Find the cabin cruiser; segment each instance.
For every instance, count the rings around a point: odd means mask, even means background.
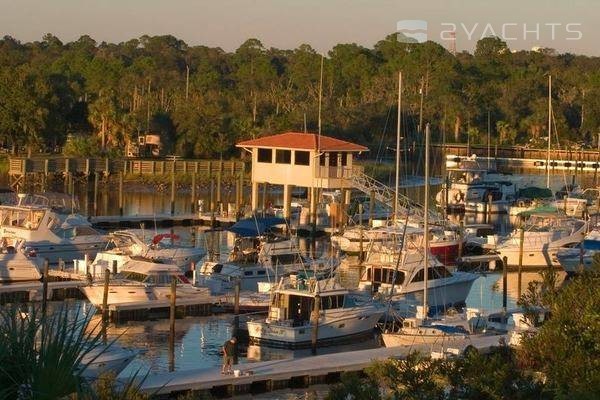
[[[567,216],[557,210],[551,211],[537,209],[528,213],[529,217],[524,223],[523,227],[524,231],[522,267],[561,267],[556,257],[558,250],[562,248],[574,247],[582,241],[588,226],[588,222]],[[508,266],[515,266],[519,265],[520,241],[520,234],[519,229],[515,229],[508,237],[499,240],[497,236],[489,237],[488,244],[484,246],[494,251],[502,258],[507,257]]]
[[[410,223],[405,229],[403,225],[372,228],[373,229],[364,229],[360,227],[355,227],[348,229],[341,235],[332,235],[331,241],[347,254],[359,254],[362,246],[363,252],[367,252],[372,248],[376,248],[384,246],[394,246],[401,242],[403,234],[407,234],[407,240],[418,246],[423,239],[423,229]],[[448,229],[441,226],[430,226],[430,241],[431,253],[435,255],[441,262],[451,264],[455,262],[460,244],[461,238],[456,230]]]
[[[0,283],[5,283],[27,281],[35,281],[41,279],[40,268],[42,267],[40,258],[28,255],[22,248],[17,249],[10,247],[12,248],[5,248],[0,255]]]
[[[530,211],[546,204],[552,203],[554,200],[554,195],[550,189],[530,186],[520,189],[519,190],[516,199],[509,208],[509,216],[515,216],[521,213]]]
[[[59,259],[66,261],[81,257],[85,254],[94,255],[106,246],[108,238],[94,229],[84,217],[78,214],[60,214],[45,202],[43,196],[30,196],[20,195],[20,201],[18,205],[0,205],[0,236],[2,243],[2,247],[24,248],[26,252],[48,260],[50,264],[58,263]]]
[[[484,167],[475,156],[464,159],[460,159],[447,168],[448,174],[448,179],[442,190],[437,193],[436,198],[438,205],[457,211],[471,211],[482,212],[489,201],[489,195],[492,194],[492,212],[507,212],[507,205],[516,198],[516,186],[510,175],[502,174]]]
[[[172,264],[162,264],[134,258],[128,258],[122,265],[117,273],[110,279],[108,295],[108,305],[132,303],[140,303],[140,309],[154,303],[168,303],[171,291],[171,281],[175,280],[177,284],[176,295],[178,300],[192,301],[196,299],[204,302],[211,292],[206,287],[194,287],[183,274],[180,268]],[[91,285],[80,288],[92,304],[98,307],[103,304],[104,284],[96,280]]]
[[[584,218],[589,215],[598,214],[600,210],[600,188],[589,188],[582,191],[572,192],[563,198],[558,198],[554,201],[554,205],[556,208],[564,210],[566,215],[578,218]]]
[[[250,344],[255,344],[294,349],[310,347],[313,330],[317,329],[317,345],[322,346],[338,344],[342,341],[370,335],[384,311],[384,306],[375,302],[361,302],[346,289],[342,287],[333,279],[318,281],[313,279],[295,281],[282,279],[277,288],[273,291],[267,319],[251,320],[247,322]],[[314,317],[315,301],[318,301],[318,320]]]
[[[187,246],[175,245],[173,242],[179,239],[179,235],[168,233],[154,235],[149,245],[134,232],[130,230],[121,230],[110,233],[111,241],[126,254],[136,257],[142,257],[162,263],[170,263],[178,266],[186,271],[189,270],[192,264],[194,265],[206,256],[206,251],[202,248]]]
[[[383,250],[371,253],[365,263],[365,267],[359,282],[358,290],[364,294],[377,296],[390,301],[394,310],[401,316],[410,316],[415,315],[417,306],[423,302],[424,278],[424,263],[425,257],[419,243],[414,247],[407,245],[398,260],[399,251]],[[466,272],[452,272],[431,254],[429,259],[427,291],[428,301],[428,314],[434,314],[452,307],[463,307],[472,285],[478,275]]]
[[[564,248],[557,250],[556,257],[562,268],[569,274],[570,274],[591,269],[594,264],[594,257],[600,250],[600,230],[597,228],[588,233],[584,238],[583,242],[579,246],[571,248]]]
[[[386,347],[418,345],[420,344],[448,346],[465,344],[469,343],[469,339],[476,337],[489,336],[497,336],[508,340],[515,333],[520,333],[531,330],[533,326],[542,324],[546,315],[536,310],[528,310],[538,315],[534,324],[526,318],[524,310],[520,308],[504,311],[493,312],[486,315],[481,310],[469,308],[464,313],[433,318],[425,318],[419,312],[416,317],[403,319],[398,329],[394,326],[382,333],[382,339]]]
[[[464,207],[465,212],[476,213],[499,214],[507,213],[509,209],[509,205],[515,200],[514,185],[509,182],[494,182],[489,184],[474,185],[467,188]],[[503,190],[503,186],[507,186],[507,190]]]

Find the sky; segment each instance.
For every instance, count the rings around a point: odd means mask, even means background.
[[[421,34],[450,48],[449,31],[456,31],[456,50],[473,50],[478,38],[493,35],[505,38],[510,48],[516,50],[538,47],[550,47],[562,52],[600,56],[600,23],[596,20],[600,14],[600,0],[423,0],[414,1],[398,0],[50,0],[0,0],[0,36],[9,35],[24,42],[38,40],[46,33],[52,33],[64,42],[73,41],[85,33],[97,40],[117,43],[145,35],[171,34],[191,45],[205,45],[233,51],[248,38],[259,38],[266,47],[292,49],[305,42],[321,53],[328,52],[336,43],[357,43],[369,48],[386,36],[397,31],[398,21],[416,20],[427,22],[427,28]],[[400,23],[401,28],[408,25]]]

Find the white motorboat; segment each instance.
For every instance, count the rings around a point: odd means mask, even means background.
[[[350,340],[371,334],[377,322],[383,314],[384,310],[383,305],[373,302],[360,302],[345,289],[336,283],[334,279],[320,281],[309,280],[307,285],[302,281],[281,281],[277,289],[273,293],[267,319],[247,321],[250,344],[258,344],[273,347],[279,347],[296,349],[310,347],[313,329],[317,329],[317,345],[322,346],[333,344],[338,344],[345,340]],[[319,302],[319,315],[318,320],[310,315],[315,308],[315,301]]]
[[[437,345],[444,347],[453,346],[453,343],[467,344],[471,338],[485,336],[497,336],[508,340],[515,333],[520,333],[532,330],[532,324],[526,319],[523,309],[517,309],[494,312],[486,315],[478,309],[467,309],[465,313],[453,315],[446,315],[439,318],[423,318],[422,314],[415,318],[405,318],[397,331],[392,329],[381,334],[385,347],[408,346],[426,344],[433,347]],[[544,313],[538,313],[539,323],[543,323]]]
[[[582,241],[588,226],[587,222],[567,216],[558,211],[533,210],[523,226],[524,231],[523,238],[523,255],[522,266],[527,267],[559,267],[560,265],[556,256],[559,249],[563,248],[574,247]],[[501,258],[507,257],[508,266],[517,266],[519,262],[520,242],[520,234],[519,229],[515,229],[507,238],[488,240],[488,248],[494,250]]]
[[[118,376],[134,359],[142,351],[134,349],[119,346],[115,343],[108,345],[98,344],[92,349],[84,354],[80,362],[82,370],[81,375],[86,378],[92,380],[96,379],[102,375],[109,373]]]
[[[43,196],[28,197],[21,195],[19,205],[0,205],[0,236],[4,247],[24,248],[29,253],[35,253],[38,257],[48,259],[50,264],[56,264],[60,259],[67,261],[82,257],[86,254],[93,256],[105,247],[108,241],[106,236],[93,229],[91,225],[83,216],[76,214],[61,214],[57,212],[45,201]]]
[[[41,260],[37,257],[31,257],[24,252],[23,249],[16,249],[6,250],[0,254],[0,283],[5,283],[25,281],[35,281],[41,279],[40,268],[42,267]]]
[[[581,245],[576,247],[559,249],[556,254],[556,258],[562,267],[567,273],[571,274],[591,269],[594,264],[594,258],[600,249],[600,230],[596,228],[586,235]]]
[[[492,212],[501,213],[507,212],[509,203],[515,200],[517,190],[516,185],[512,176],[496,172],[485,166],[475,156],[459,159],[451,163],[447,162],[448,180],[442,189],[437,193],[436,198],[438,205],[445,206],[450,209],[480,212],[484,212],[489,200],[488,196],[492,194]],[[446,156],[453,160],[455,156]]]
[[[263,266],[259,264],[239,264],[224,262],[205,261],[199,268],[197,272],[197,281],[202,284],[213,287],[213,291],[217,293],[224,291],[232,290],[237,280],[239,280],[241,290],[248,291],[258,291],[260,283],[276,281],[276,276],[275,272],[272,268]],[[219,285],[214,284],[215,280]]]
[[[582,191],[572,192],[569,195],[562,199],[559,198],[553,203],[556,208],[561,209],[569,216],[580,218],[584,218],[588,215],[598,214],[600,210],[600,188],[589,188]]]
[[[402,241],[402,235],[407,234],[407,240],[413,243],[421,242],[423,237],[423,230],[420,226],[420,223],[409,223],[410,225],[405,230],[403,223],[396,226],[379,227],[370,229],[363,229],[359,227],[355,227],[348,229],[341,235],[333,235],[331,239],[333,243],[340,247],[340,250],[350,254],[359,254],[362,245],[363,252],[367,252],[371,249],[380,248],[383,246],[394,246]],[[430,226],[430,243],[431,253],[435,255],[441,262],[450,264],[454,263],[458,254],[459,244],[461,239],[457,231],[444,228],[440,226]]]
[[[211,295],[209,289],[205,287],[195,287],[183,274],[180,268],[173,264],[160,264],[141,259],[128,258],[122,265],[119,272],[110,280],[107,305],[133,303],[139,303],[141,308],[152,303],[166,303],[170,300],[171,282],[174,278],[177,283],[176,295],[178,300],[204,300]],[[90,285],[80,288],[91,303],[96,306],[101,306],[103,302],[104,287],[102,282],[96,281]]]
[[[119,230],[111,233],[110,237],[114,244],[125,253],[135,257],[138,256],[164,263],[169,263],[174,264],[185,270],[189,270],[192,264],[195,265],[207,255],[205,249],[191,246],[184,246],[173,243],[179,239],[179,236],[174,234],[158,234],[154,236],[149,244],[145,243],[136,233],[130,230]]]
[[[415,314],[417,306],[423,303],[425,257],[421,249],[407,247],[398,261],[398,251],[382,251],[371,254],[365,263],[364,271],[359,282],[358,290],[366,294],[377,295],[387,300],[391,300],[394,309],[400,316],[409,316]],[[450,272],[447,267],[431,254],[429,258],[427,293],[428,297],[429,315],[452,308],[463,308],[473,283],[477,278],[476,274],[465,272]]]

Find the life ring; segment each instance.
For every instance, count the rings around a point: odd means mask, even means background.
[[[464,193],[460,192],[457,192],[454,197],[455,201],[458,203],[464,201]]]

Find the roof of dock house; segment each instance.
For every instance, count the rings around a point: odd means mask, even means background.
[[[321,151],[337,151],[356,152],[369,151],[367,147],[346,141],[327,136],[310,133],[288,132],[284,133],[248,140],[237,143],[236,147],[247,148],[252,148],[256,147],[265,148],[295,149],[308,150],[316,150],[317,148]]]

